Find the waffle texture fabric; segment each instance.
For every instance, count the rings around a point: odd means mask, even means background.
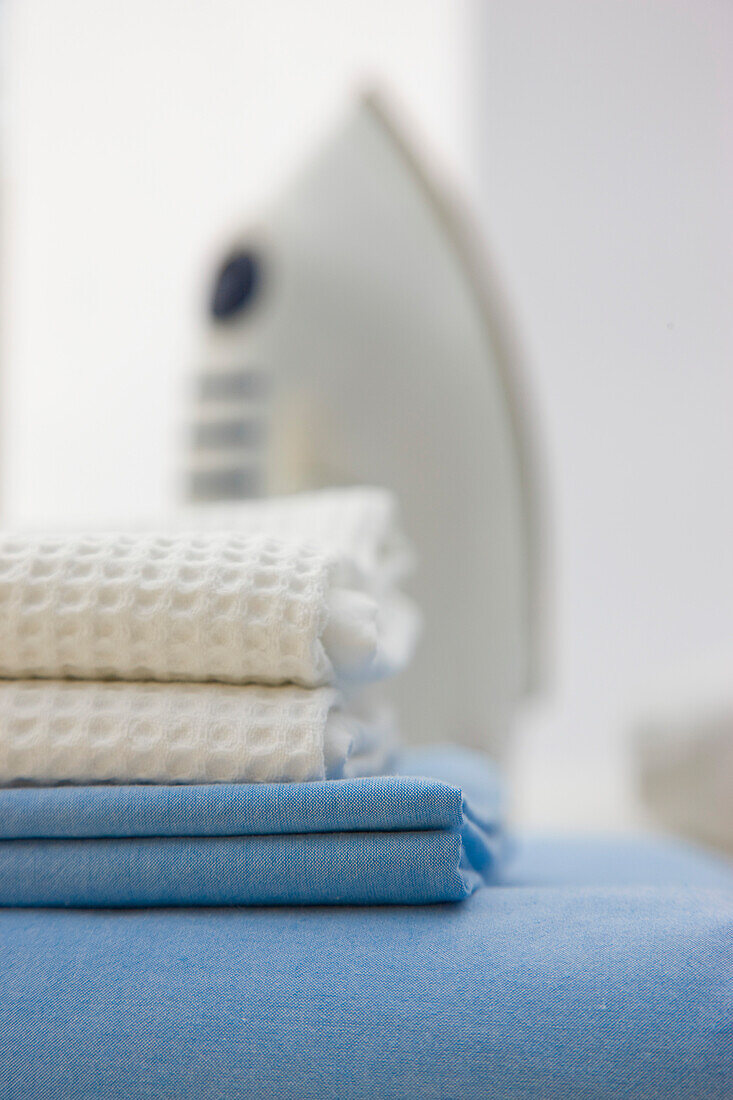
[[[0,912],[0,1094],[8,1100],[99,1100],[225,1097],[229,1100],[434,1100],[441,1096],[470,1100],[727,1100],[733,1092],[733,891],[730,872],[715,860],[673,845],[627,839],[578,841],[560,837],[540,843],[520,838],[511,885],[494,885],[457,906],[112,910],[8,909]]]
[[[258,783],[314,780],[388,770],[395,738],[391,714],[383,705],[355,697],[349,706],[333,688],[304,689],[290,684],[281,686],[200,684],[104,681],[0,681],[0,783]]]
[[[329,489],[293,495],[191,507],[176,517],[175,522],[212,529],[233,530],[242,533],[255,534],[263,530],[278,538],[306,540],[318,546],[338,562],[337,575],[341,584],[357,584],[381,591],[397,587],[412,569],[414,563],[412,550],[403,532],[396,498],[390,491],[375,487],[351,487]]]
[[[313,688],[340,681],[368,681],[397,672],[409,659],[414,634],[410,611],[404,601],[384,612],[372,594],[336,584],[337,560],[313,544],[254,534],[185,532],[42,536],[3,535],[0,539],[0,676],[7,678],[72,678],[279,684],[287,681]]]
[[[0,904],[16,906],[116,906],[338,904],[414,904],[463,900],[495,872],[502,850],[500,789],[495,772],[482,757],[461,751],[460,762],[478,796],[472,807],[461,789],[438,778],[383,777],[368,779],[263,785],[177,787],[17,788],[0,792]],[[438,773],[445,752],[406,756],[401,767]]]

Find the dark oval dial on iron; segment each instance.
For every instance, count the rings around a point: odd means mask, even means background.
[[[261,285],[261,265],[259,259],[252,251],[240,250],[229,255],[222,264],[217,276],[210,305],[211,314],[218,320],[229,319],[239,314],[256,299]]]

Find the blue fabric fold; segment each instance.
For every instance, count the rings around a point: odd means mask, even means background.
[[[462,905],[104,910],[0,910],[0,1095],[5,1100],[198,1100],[219,1097],[235,1100],[433,1100],[440,1097],[467,1100],[729,1100],[733,1093],[733,900],[730,870],[700,853],[650,840],[521,841],[501,884],[477,892]]]
[[[463,900],[495,871],[502,849],[500,783],[486,759],[463,751],[430,750],[405,756],[401,764],[402,775],[355,780],[255,785],[154,786],[23,788],[0,790],[0,904],[10,906],[113,906],[335,904],[411,904]],[[463,773],[475,795],[475,805],[468,802],[458,781]],[[451,783],[439,777],[442,770],[451,774]]]

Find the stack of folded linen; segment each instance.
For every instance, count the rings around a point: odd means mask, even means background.
[[[455,900],[471,892],[496,859],[498,810],[494,791],[482,809],[470,812],[456,784],[386,775],[394,750],[389,711],[374,685],[404,668],[416,637],[416,614],[397,588],[410,560],[387,493],[353,490],[249,505],[238,510],[228,529],[187,532],[2,537],[0,543],[0,784],[0,905],[252,904]]]
[[[465,782],[401,775],[306,783],[13,788],[0,791],[0,905],[38,906],[276,905],[281,904],[410,904],[463,900],[493,873],[502,848],[497,784],[489,768],[475,754],[460,752]],[[439,774],[446,766],[455,768],[457,759],[443,760],[438,749],[421,756],[405,756],[401,766],[412,772]],[[478,795],[468,804],[464,789],[472,784]]]

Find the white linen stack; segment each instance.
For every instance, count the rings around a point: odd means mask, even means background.
[[[417,615],[397,587],[411,562],[390,495],[379,490],[353,489],[253,502],[188,519],[203,529],[73,535],[0,535],[0,782],[249,782],[310,780],[382,771],[391,748],[391,717],[380,693],[371,686],[399,672],[409,660],[416,636]]]

